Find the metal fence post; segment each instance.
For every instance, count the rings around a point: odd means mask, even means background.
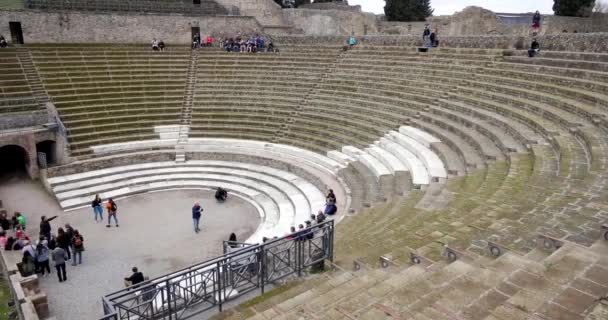
[[[331,263],[333,264],[334,258],[334,231],[335,233],[334,225],[334,221],[332,220],[330,225],[330,229],[331,231],[329,237],[329,246],[328,244],[329,250],[329,258]]]
[[[265,247],[263,244],[260,248],[260,253],[259,251],[260,256],[259,263],[261,267],[260,277],[259,278],[261,290],[261,294],[264,294],[265,292],[266,271],[266,254]]]
[[[302,255],[303,255],[302,244],[305,241],[302,241],[302,237],[297,237],[297,238],[293,240],[296,242],[296,266],[298,274],[298,277],[301,277],[302,271],[302,264],[303,260]]]
[[[165,286],[167,293],[167,299],[168,311],[169,320],[173,319],[172,318],[173,310],[171,295],[171,290],[169,280],[166,280],[165,282]]]
[[[218,291],[218,303],[219,311],[222,312],[222,302],[224,297],[221,295],[225,294],[225,291],[223,286],[222,275],[226,272],[222,273],[221,270],[222,267],[220,262],[216,262],[216,272],[217,282],[216,280]]]

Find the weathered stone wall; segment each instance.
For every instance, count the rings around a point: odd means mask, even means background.
[[[36,145],[37,143],[49,140],[57,142],[55,153],[58,161],[62,162],[66,159],[61,148],[64,147],[61,143],[63,138],[57,132],[53,131],[40,129],[40,130],[11,131],[0,134],[0,147],[11,145],[15,145],[24,149],[27,154],[27,161],[26,166],[28,174],[31,178],[39,178],[39,169],[37,161],[37,152]]]
[[[217,2],[228,8],[232,6],[238,7],[241,15],[244,16],[253,16],[260,24],[265,26],[268,25],[274,26],[275,25],[285,25],[282,14],[282,10],[280,6],[272,0],[217,0]]]
[[[44,124],[49,121],[47,112],[44,110],[39,111],[25,112],[17,113],[3,114],[0,118],[0,130],[14,129],[17,128],[31,127]]]
[[[330,35],[341,35],[343,36],[352,34],[359,35],[377,33],[377,18],[374,14],[341,10],[330,10],[302,9],[298,8],[296,9],[283,9],[285,21],[296,29],[307,35],[321,36]]]
[[[202,35],[227,36],[233,36],[239,34],[252,34],[261,32],[262,28],[254,17],[230,16],[206,17],[189,17],[181,15],[161,15],[99,14],[79,12],[61,13],[53,13],[21,10],[17,11],[0,11],[0,34],[10,35],[9,21],[21,21],[24,37],[26,43],[88,43],[92,42],[109,43],[136,43],[149,42],[154,38],[161,39],[168,43],[188,44],[191,40],[191,27],[200,27]]]
[[[600,52],[608,53],[608,33],[601,33],[573,34],[569,33],[565,34],[547,35],[538,37],[541,46],[544,50],[567,51]],[[528,37],[494,35],[496,36],[439,36],[440,47],[469,48],[504,49],[524,49],[532,40]],[[363,45],[390,46],[422,46],[422,36],[392,36],[370,35],[366,36],[358,37],[359,43]],[[293,44],[304,44],[317,45],[321,44],[336,45],[341,45],[345,43],[345,36],[277,36],[273,38],[275,43],[279,46]]]
[[[323,3],[312,3],[299,6],[298,8],[303,9],[307,9],[330,10],[340,10],[356,12],[361,12],[361,5],[354,5],[352,6],[345,2],[325,2]]]

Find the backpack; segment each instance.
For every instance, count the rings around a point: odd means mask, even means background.
[[[74,238],[74,245],[75,247],[79,247],[82,246],[82,240],[80,236],[78,236]]]
[[[117,209],[117,206],[115,202],[112,202],[111,205],[111,209],[114,213]]]

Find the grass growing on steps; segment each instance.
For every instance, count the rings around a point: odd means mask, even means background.
[[[4,1],[0,1],[0,9],[23,9],[24,7],[24,3],[23,5],[24,0],[2,0]]]
[[[9,320],[17,319],[14,307],[9,307],[9,302],[12,302],[13,300],[11,292],[8,281],[4,277],[5,275],[0,266],[0,319],[4,319]]]

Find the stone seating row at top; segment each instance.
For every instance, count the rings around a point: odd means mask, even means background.
[[[123,12],[180,13],[190,15],[226,15],[229,13],[227,9],[212,0],[202,0],[197,4],[193,4],[192,1],[176,0],[129,0],[125,1],[107,0],[83,0],[79,1],[59,0],[25,0],[25,7],[30,9],[49,10],[71,10],[80,11]]]

